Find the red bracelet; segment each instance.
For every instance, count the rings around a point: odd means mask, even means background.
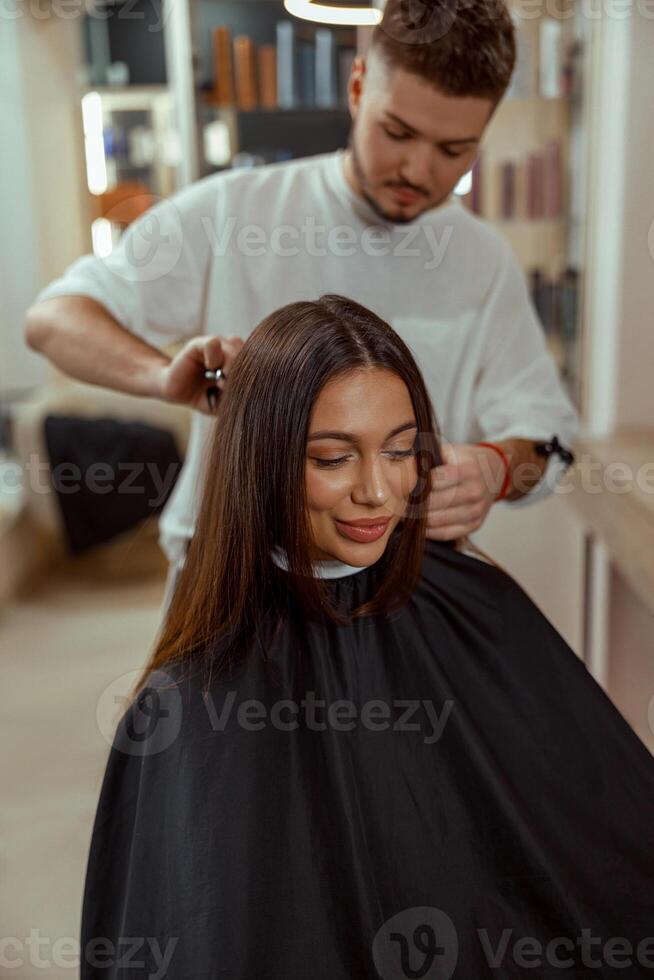
[[[503,461],[505,468],[505,474],[503,483],[500,492],[494,499],[497,501],[502,500],[508,492],[511,483],[510,462],[506,453],[499,445],[489,442],[478,442],[477,445],[490,448],[499,453]]]

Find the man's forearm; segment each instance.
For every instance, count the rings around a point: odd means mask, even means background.
[[[161,371],[171,360],[166,355],[131,333],[115,320],[105,307],[88,297],[73,295],[48,299],[28,309],[25,326],[25,338],[29,347],[45,356],[64,373],[85,382],[144,397],[161,397],[160,388]]]
[[[548,462],[548,457],[539,455],[534,450],[534,440],[514,438],[498,442],[497,445],[504,450],[509,460],[510,468],[510,488],[504,499],[511,501],[526,496],[539,483],[543,476]]]

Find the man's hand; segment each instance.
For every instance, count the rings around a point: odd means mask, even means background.
[[[241,338],[234,336],[227,338],[216,336],[198,336],[187,342],[169,363],[160,369],[160,397],[165,401],[186,405],[191,408],[209,415],[215,414],[209,408],[206,392],[209,388],[215,385],[222,390],[225,382],[222,378],[217,382],[207,380],[204,376],[205,369],[215,370],[221,367],[227,376],[232,363],[243,346],[244,342]]]
[[[428,508],[427,537],[433,540],[450,540],[470,534],[481,526],[501,488],[506,470],[500,455],[490,448],[477,446],[473,444],[440,444],[444,463],[431,471],[431,489]]]
[[[431,486],[427,530],[427,537],[436,540],[450,540],[470,534],[481,526],[503,485],[505,474],[505,467],[501,456],[494,449],[473,444],[440,444],[444,463],[431,471]],[[547,458],[536,453],[533,439],[511,438],[495,443],[504,451],[509,463],[510,482],[504,500],[512,501],[527,495],[542,479],[547,466]]]

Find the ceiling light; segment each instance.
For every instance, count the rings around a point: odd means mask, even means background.
[[[335,25],[349,25],[376,26],[382,19],[382,11],[370,5],[360,6],[343,6],[319,3],[312,0],[284,0],[285,9],[294,16],[319,23]]]

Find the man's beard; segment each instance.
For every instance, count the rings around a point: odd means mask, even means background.
[[[358,182],[362,196],[377,215],[386,221],[395,224],[403,224],[415,221],[421,214],[430,208],[426,208],[412,216],[397,215],[384,210],[367,189],[367,179],[363,170],[356,146],[355,134],[356,124],[352,128],[349,135],[348,144],[351,154],[353,171]],[[431,205],[428,207],[433,207],[436,205]]]

